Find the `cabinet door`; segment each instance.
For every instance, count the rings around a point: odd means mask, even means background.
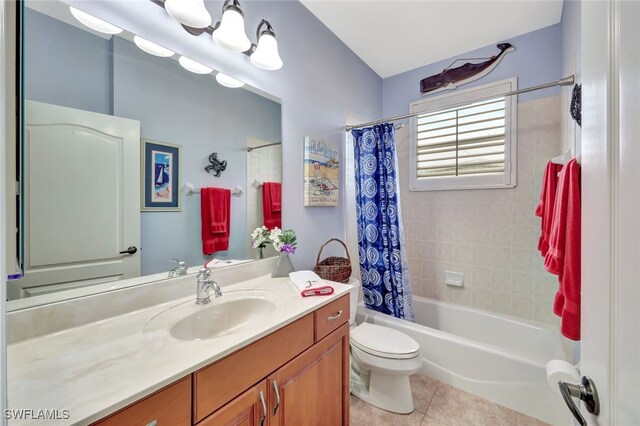
[[[268,412],[266,403],[267,395],[267,387],[266,380],[264,380],[248,390],[234,399],[224,406],[200,422],[197,426],[265,426],[268,422]]]
[[[271,426],[291,426],[314,425],[330,426],[349,425],[349,355],[348,324],[344,324],[332,333],[268,377],[269,395],[269,413],[271,417]]]

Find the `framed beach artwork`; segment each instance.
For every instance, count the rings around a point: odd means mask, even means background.
[[[142,194],[141,199],[142,203],[141,211],[181,211],[181,200],[179,194],[181,186],[181,146],[142,138],[141,143],[141,174]]]
[[[305,137],[304,142],[304,206],[337,206],[339,193],[339,172],[338,149],[337,144],[320,140]]]

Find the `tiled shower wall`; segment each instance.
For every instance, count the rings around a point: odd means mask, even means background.
[[[250,236],[253,231],[258,227],[264,224],[262,193],[262,187],[258,188],[254,185],[255,181],[261,182],[281,182],[282,164],[282,152],[281,145],[275,145],[247,152],[247,185],[246,189],[247,205],[247,236]],[[253,147],[268,144],[273,142],[259,140],[254,138],[248,138],[247,142],[247,146]],[[248,241],[246,254],[248,259],[256,258],[256,250],[250,247]],[[264,251],[264,256],[269,257],[277,255],[270,244]]]
[[[544,167],[551,158],[562,153],[560,95],[518,103],[518,145],[517,188],[503,189],[409,192],[407,173],[400,173],[401,204],[413,294],[556,325],[557,319],[552,312],[552,303],[557,287],[557,278],[544,270],[542,258],[537,250],[540,222],[534,213],[539,197]],[[409,170],[409,130],[407,125],[396,133],[400,171]],[[444,282],[444,271],[464,272],[464,285],[460,288],[447,286]]]

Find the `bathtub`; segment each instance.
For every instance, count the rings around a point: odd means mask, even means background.
[[[559,394],[555,394],[547,384],[545,366],[550,359],[569,359],[559,333],[550,327],[475,309],[414,296],[415,323],[399,319],[366,309],[362,303],[358,304],[356,320],[358,324],[364,321],[397,329],[409,335],[419,343],[423,360],[420,373],[506,407],[554,425],[571,425],[567,409]]]

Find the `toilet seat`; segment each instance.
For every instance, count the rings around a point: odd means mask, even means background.
[[[407,359],[414,358],[419,355],[420,348],[418,343],[406,334],[391,328],[368,323],[364,323],[351,330],[350,337],[351,344],[362,351],[377,357],[393,359]]]

